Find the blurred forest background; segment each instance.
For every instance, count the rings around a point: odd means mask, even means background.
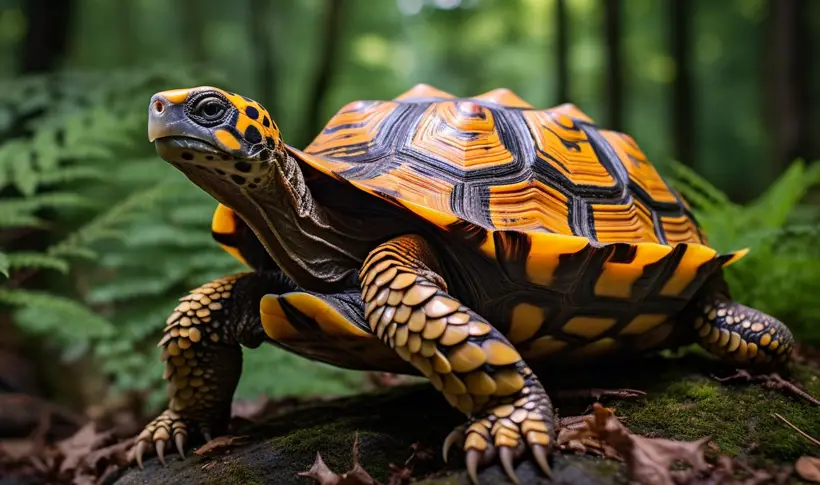
[[[178,297],[208,280],[243,268],[211,240],[209,226],[215,202],[156,155],[145,134],[149,95],[160,90],[211,83],[259,100],[273,113],[288,143],[301,147],[309,143],[336,109],[355,99],[391,99],[420,81],[465,97],[505,86],[540,108],[571,100],[603,126],[628,132],[692,203],[713,244],[723,251],[750,246],[752,254],[728,271],[736,298],[784,319],[806,345],[820,346],[820,199],[814,191],[820,180],[820,74],[820,2],[804,0],[241,0],[226,2],[213,0],[0,0],[0,269],[4,275],[0,292],[0,395],[31,394],[83,413],[126,400],[151,415],[164,405],[161,362],[155,344]],[[368,385],[363,374],[337,370],[269,348],[248,352],[238,397],[351,393]]]

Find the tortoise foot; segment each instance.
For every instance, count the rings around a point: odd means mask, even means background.
[[[165,460],[165,452],[172,441],[180,457],[184,460],[185,456],[184,450],[188,444],[189,431],[195,431],[207,441],[211,439],[209,426],[205,423],[200,423],[184,418],[174,411],[166,410],[146,426],[138,436],[134,447],[129,453],[129,459],[136,462],[139,468],[143,468],[142,460],[146,453],[150,454],[153,449],[163,466],[167,466]]]
[[[720,382],[727,382],[739,380],[746,381],[757,381],[762,383],[765,388],[779,390],[791,395],[797,396],[810,402],[815,405],[820,406],[820,400],[811,395],[807,392],[788,380],[783,378],[778,373],[762,374],[752,373],[745,369],[738,369],[734,375],[723,377],[711,376],[716,380]]]
[[[465,424],[454,429],[445,440],[443,447],[445,463],[450,449],[455,443],[464,448],[467,472],[474,484],[478,484],[477,471],[480,466],[486,466],[498,459],[506,474],[513,483],[520,483],[515,473],[513,463],[524,455],[527,449],[546,476],[550,476],[551,472],[548,462],[548,456],[552,448],[552,415],[549,407],[541,407],[536,395],[528,395],[511,402],[495,406],[472,418]]]

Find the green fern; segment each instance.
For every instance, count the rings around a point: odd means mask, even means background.
[[[678,164],[672,164],[672,182],[693,205],[696,217],[713,247],[724,252],[747,248],[751,252],[740,261],[726,269],[726,278],[735,299],[774,315],[788,324],[798,338],[814,344],[820,343],[820,301],[815,296],[820,293],[820,249],[816,243],[820,228],[820,215],[816,208],[799,206],[810,189],[820,184],[820,164],[806,165],[798,159],[758,199],[744,206],[731,203],[724,194],[689,169]]]

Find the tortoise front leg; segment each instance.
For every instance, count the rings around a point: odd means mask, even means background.
[[[167,321],[163,337],[158,346],[163,346],[162,358],[166,363],[164,377],[167,381],[168,409],[146,426],[137,438],[132,457],[142,469],[142,458],[147,450],[154,449],[163,465],[165,449],[172,440],[182,458],[190,433],[209,441],[212,433],[221,434],[226,430],[230,418],[232,398],[240,376],[242,364],[241,344],[251,348],[257,348],[266,338],[260,319],[259,306],[263,295],[269,292],[288,292],[295,288],[281,273],[241,273],[218,279],[193,290],[183,298]]]
[[[497,454],[506,473],[517,484],[512,462],[529,447],[541,468],[549,475],[547,459],[555,435],[553,408],[544,388],[513,346],[505,337],[482,317],[464,306],[446,292],[446,284],[436,271],[435,258],[426,242],[418,236],[408,235],[391,240],[372,251],[366,260],[360,273],[362,296],[366,304],[365,313],[372,331],[431,381],[434,387],[442,392],[449,403],[469,416],[469,421],[449,435],[444,445],[445,460],[449,446],[462,440],[465,451],[468,472],[473,482],[477,482],[477,467],[493,460]]]

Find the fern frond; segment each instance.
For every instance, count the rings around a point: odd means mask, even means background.
[[[70,266],[66,260],[51,255],[34,252],[20,251],[7,254],[7,262],[10,269],[32,268],[33,269],[52,269],[64,274],[68,273]]]
[[[25,313],[17,312],[16,319],[18,326],[24,331],[36,334],[48,334],[62,341],[75,341],[83,339],[111,336],[114,332],[114,327],[111,322],[76,300],[59,295],[38,291],[0,289],[0,302],[20,308]]]

